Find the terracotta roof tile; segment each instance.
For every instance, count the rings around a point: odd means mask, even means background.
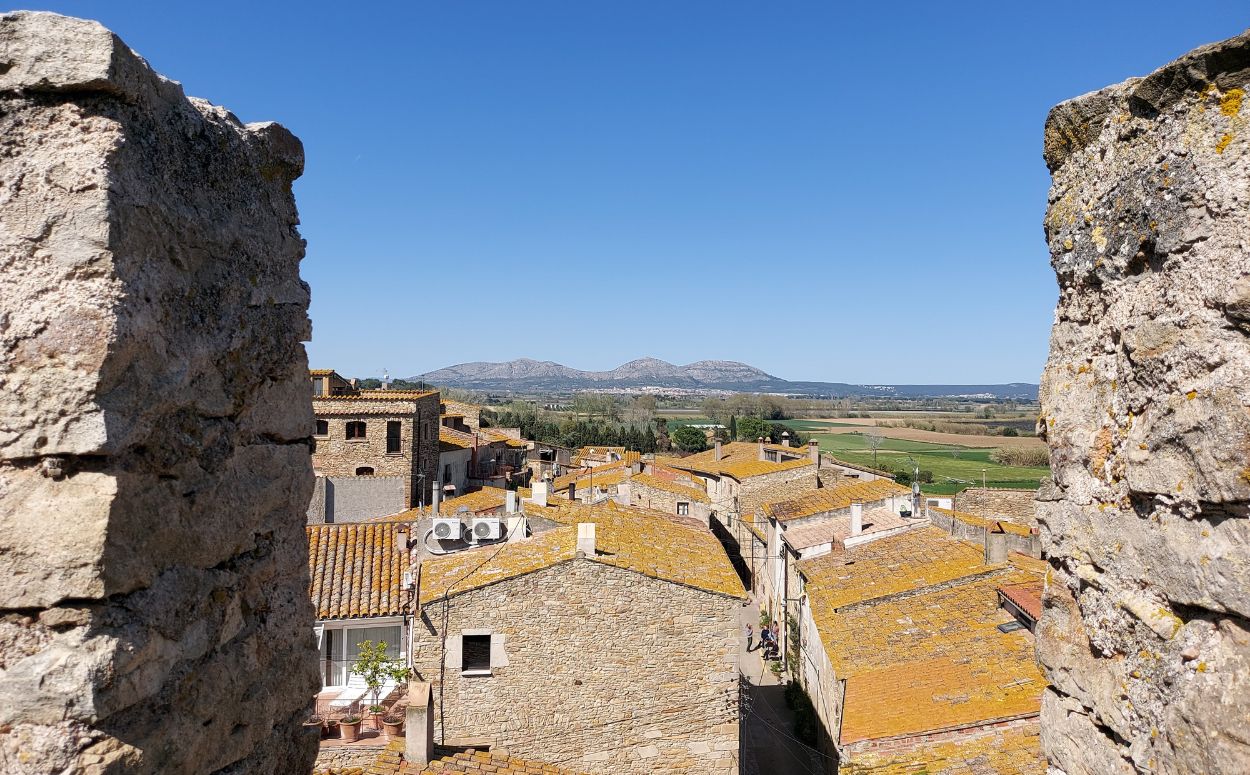
[[[669,467],[717,475],[726,475],[739,480],[752,477],[811,466],[815,468],[802,448],[783,447],[778,445],[765,445],[766,449],[773,450],[785,455],[798,455],[793,459],[781,462],[759,461],[758,443],[734,442],[722,445],[722,458],[716,461],[714,449],[681,458],[669,457],[656,460]]]
[[[889,480],[877,480],[851,483],[829,488],[818,489],[796,498],[766,503],[761,507],[765,515],[782,522],[811,516],[825,512],[846,509],[856,500],[867,503],[884,500],[892,497],[910,497],[910,490]]]
[[[703,488],[690,485],[685,485],[663,478],[648,474],[635,474],[631,481],[637,484],[661,490],[685,497],[695,502],[710,503],[710,499]]]
[[[999,588],[1000,593],[1036,622],[1041,619],[1041,598],[1043,587],[1042,579],[1034,579],[1024,583],[1007,584]]]
[[[307,526],[306,531],[309,547],[310,594],[318,619],[338,619],[400,615],[407,595],[402,589],[402,576],[408,565],[396,539],[396,533],[403,525],[395,522],[383,523],[366,522]]]
[[[989,772],[998,775],[1043,775],[1048,768],[1040,750],[1038,723],[1030,723],[999,729],[989,729],[980,734],[965,736],[959,739],[923,744],[904,752],[882,752],[876,751],[852,752],[840,771],[845,775],[982,775]]]

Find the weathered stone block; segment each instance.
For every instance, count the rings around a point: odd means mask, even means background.
[[[1250,83],[1249,33],[1193,52],[1150,75],[1057,105],[1047,121],[1044,155],[1054,177],[1044,226],[1060,288],[1038,428],[1049,441],[1054,482],[1039,493],[1038,519],[1045,554],[1054,568],[1039,631],[1039,654],[1052,684],[1043,705],[1043,746],[1054,768],[1067,772],[1244,772],[1250,770],[1250,746],[1241,727],[1250,712],[1250,471],[1250,303],[1250,222],[1245,218],[1250,197],[1250,105],[1242,105]]]
[[[297,272],[304,251],[290,185],[303,168],[301,143],[277,124],[241,124],[229,111],[184,96],[179,85],[160,76],[110,32],[96,23],[49,14],[19,12],[0,16],[0,462],[0,768],[5,772],[292,772],[310,770],[316,746],[299,728],[317,685],[303,520],[313,481],[306,442],[312,422],[306,359],[308,289]]]

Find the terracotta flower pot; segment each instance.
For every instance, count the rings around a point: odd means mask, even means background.
[[[392,740],[402,735],[404,722],[403,718],[397,718],[393,720],[387,718],[382,720],[386,738]]]
[[[358,718],[353,719],[355,720],[341,719],[339,726],[341,738],[345,742],[352,742],[358,740],[362,719]]]
[[[338,719],[327,719],[324,729],[325,729],[325,736],[327,739],[331,739],[340,737],[340,723]]]
[[[303,723],[304,730],[310,734],[315,733],[320,737],[323,731],[323,719],[319,716],[312,716]]]
[[[381,712],[371,712],[370,714],[372,721],[373,729],[381,731],[383,728],[383,724],[382,719],[384,714]]]

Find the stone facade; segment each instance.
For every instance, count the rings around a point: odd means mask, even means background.
[[[961,491],[954,497],[953,510],[970,513],[989,519],[1006,519],[1017,524],[1036,527],[1037,523],[1035,511],[1037,491],[1025,489],[1011,489],[977,488],[973,487]]]
[[[316,435],[313,464],[319,475],[335,477],[356,476],[363,470],[371,471],[370,475],[403,477],[406,485],[405,508],[429,502],[431,486],[439,477],[439,393],[433,392],[392,391],[397,394],[392,399],[382,395],[387,391],[368,391],[369,395],[314,398],[313,407],[317,420],[326,422],[325,433]],[[388,426],[397,422],[399,431],[398,446],[388,446]],[[350,423],[364,423],[364,438],[348,438]]]
[[[405,510],[409,486],[406,478],[398,476],[370,476],[328,477],[318,476],[307,512],[308,524],[363,521],[378,517],[397,514]]]
[[[1230,40],[1196,50],[1152,74],[1060,104],[1051,111],[1045,130],[1045,158],[1054,177],[1044,226],[1060,290],[1042,390],[1040,428],[1049,442],[1054,482],[1038,495],[1043,550],[1053,568],[1039,631],[1039,654],[1051,682],[1043,706],[1042,743],[1055,770],[1068,773],[1191,772],[1250,772],[1250,746],[1245,731],[1250,712],[1250,476],[1246,458],[1250,443],[1250,219],[1250,106],[1243,101],[1250,86],[1250,32]]]
[[[0,16],[0,121],[5,151],[0,157],[0,467],[0,600],[0,770],[9,773],[284,773],[310,770],[317,744],[300,730],[318,684],[302,517],[314,484],[307,448],[312,421],[306,359],[308,287],[298,278],[303,246],[290,184],[302,172],[302,147],[288,131],[272,123],[242,125],[229,111],[185,95],[99,24],[48,14],[16,13]]]
[[[738,736],[737,599],[643,576],[634,572],[583,559],[574,559],[525,575],[427,604],[414,631],[413,662],[418,679],[433,682],[437,741],[464,738],[491,740],[496,750],[592,773],[738,773]],[[461,675],[461,634],[466,631],[491,635],[491,676]]]

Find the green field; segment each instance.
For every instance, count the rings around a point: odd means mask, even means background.
[[[953,494],[968,486],[981,486],[983,479],[988,486],[1007,488],[1037,488],[1041,478],[1050,475],[1049,468],[1004,466],[991,462],[989,458],[992,448],[974,448],[886,438],[877,451],[877,467],[889,472],[912,467],[909,457],[914,458],[922,470],[933,472],[934,479],[932,483],[921,485],[926,494]],[[822,450],[848,462],[873,466],[873,454],[863,434],[820,434],[811,434],[820,444]]]

